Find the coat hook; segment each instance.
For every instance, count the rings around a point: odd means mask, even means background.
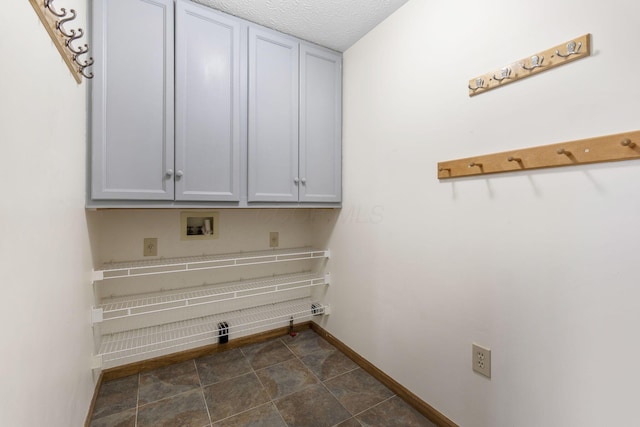
[[[95,75],[93,73],[85,74],[85,69],[93,65],[94,64],[94,60],[91,56],[88,60],[85,60],[83,64],[78,61],[78,55],[74,55],[74,61],[79,67],[78,72],[83,76],[88,79],[92,79]]]
[[[506,159],[510,162],[516,161],[514,162],[522,163],[522,159],[520,158],[515,157],[511,156]]]
[[[66,40],[65,44],[70,51],[76,55],[81,55],[87,53],[89,49],[88,50],[88,45],[86,44],[82,47],[78,48],[74,48],[71,44],[73,41],[83,37],[83,30],[80,28],[76,34],[75,30],[72,30],[73,36]]]
[[[439,170],[438,168],[439,172],[448,171],[449,173],[451,172],[451,168],[439,168]]]
[[[74,48],[72,45],[68,44],[67,45],[68,49],[77,56],[79,55],[86,54],[89,50],[88,45],[86,44],[84,44],[84,46],[78,48]]]
[[[625,140],[621,141],[621,145],[627,147],[632,148],[636,147],[636,143],[633,142],[629,139],[623,139]]]
[[[79,70],[79,71],[82,75],[84,77],[87,79],[91,79],[95,76],[94,75],[91,71],[89,74],[85,74],[85,68],[87,67],[81,67]]]
[[[567,156],[571,156],[573,154],[569,151],[564,149],[565,148],[561,148],[557,150],[557,154],[561,155],[563,154]]]
[[[511,78],[510,76],[512,71],[510,67],[505,67],[501,69],[501,77],[497,77],[494,73],[493,78],[493,79],[499,82],[500,82],[506,79],[510,79]]]
[[[484,88],[484,80],[481,78],[476,78],[475,81],[476,87],[474,88],[472,88],[469,84],[468,88],[473,91],[475,92],[476,91]]]
[[[530,71],[543,66],[544,56],[540,57],[539,58],[537,55],[533,55],[530,60],[531,66],[529,67],[522,63],[521,66],[524,69]]]
[[[75,30],[71,30],[71,35],[69,36],[65,34],[64,33],[61,28],[60,32],[66,36],[69,37],[64,43],[69,49],[72,52],[78,55],[79,55],[79,53],[75,51],[73,47],[71,46],[71,42],[80,38],[84,35],[84,31],[82,31],[82,28],[78,28],[77,34]]]
[[[468,166],[469,168],[478,166],[476,167],[482,168],[482,163],[474,162],[470,162]]]
[[[73,58],[77,65],[81,67],[83,69],[91,66],[94,64],[94,60],[91,56],[87,61],[86,59],[83,64],[78,61],[78,55],[74,55],[74,58]]]
[[[579,53],[582,46],[582,42],[579,42],[576,49],[576,45],[575,41],[572,41],[567,44],[567,53],[565,54],[560,53],[559,50],[556,50],[556,55],[565,58]]]
[[[76,13],[74,9],[71,9],[69,12],[73,15],[70,17],[64,18],[59,20],[56,24],[56,28],[66,37],[69,38],[74,37],[76,33],[75,30],[71,30],[69,34],[64,30],[63,26],[64,24],[73,20],[76,18]]]
[[[44,7],[49,10],[52,14],[60,18],[65,16],[66,14],[66,10],[65,8],[61,8],[61,12],[57,12],[53,7],[52,5],[54,0],[44,0]]]

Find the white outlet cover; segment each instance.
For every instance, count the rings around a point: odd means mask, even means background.
[[[489,378],[491,378],[491,350],[482,346],[472,343],[472,369],[476,372]]]

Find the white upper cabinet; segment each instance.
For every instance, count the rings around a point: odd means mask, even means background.
[[[208,8],[180,0],[176,5],[176,87],[175,184],[175,200],[208,201],[238,201],[240,197],[240,146],[241,108],[247,108],[241,97],[241,84],[246,85],[246,80],[241,80],[241,56],[246,50],[246,36],[241,41],[241,32],[247,27],[239,21]]]
[[[92,106],[91,121],[91,189],[87,204],[91,207],[216,207],[339,206],[341,199],[341,108],[342,58],[340,54],[186,0],[93,0],[94,78],[91,83]]]
[[[299,42],[295,39],[257,28],[249,28],[249,66],[248,157],[248,201],[298,202],[298,171],[298,119],[299,75],[298,64]]]
[[[338,53],[308,45],[293,39],[268,31],[249,28],[249,71],[248,198],[249,202],[294,202],[337,203],[341,202],[341,106],[342,58]]]
[[[174,113],[173,0],[103,0],[94,2],[93,19],[94,43],[95,77],[92,83],[93,108],[92,113],[92,199],[152,200],[172,200],[174,196],[172,169],[174,164]]]
[[[300,177],[299,198],[301,202],[316,202],[321,203],[341,201],[341,158],[342,106],[341,102],[342,84],[342,58],[339,54],[307,45],[301,43],[300,52],[300,90],[299,173]]]

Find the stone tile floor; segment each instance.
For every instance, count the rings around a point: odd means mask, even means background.
[[[371,426],[390,427],[435,426],[312,330],[306,330],[293,337],[288,335],[269,341],[226,351],[127,377],[102,383],[91,422],[92,427],[287,427],[350,427]]]

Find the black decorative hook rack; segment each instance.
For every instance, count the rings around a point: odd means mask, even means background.
[[[65,26],[75,20],[77,15],[74,9],[68,10],[64,8],[57,9],[53,4],[55,0],[29,0],[66,64],[77,82],[81,83],[82,77],[89,79],[93,78],[93,73],[86,70],[93,65],[94,61],[92,57],[82,57],[88,55],[89,49],[88,44],[80,45],[76,45],[77,40],[84,36],[84,32],[81,28],[73,29],[67,29]]]

